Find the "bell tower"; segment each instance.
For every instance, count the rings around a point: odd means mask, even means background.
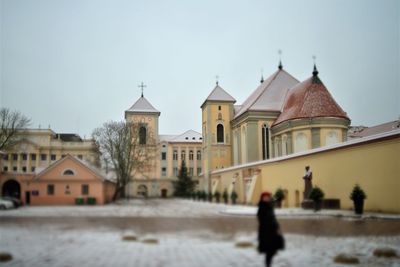
[[[225,90],[220,87],[217,80],[216,85],[210,94],[201,106],[202,110],[202,123],[203,145],[203,172],[205,184],[205,190],[209,192],[211,189],[210,179],[209,179],[211,171],[228,167],[232,165],[232,140],[231,121],[233,117],[234,109],[233,105],[236,101],[233,97],[228,94]]]

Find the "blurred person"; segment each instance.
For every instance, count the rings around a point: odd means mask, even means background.
[[[266,266],[270,267],[272,262],[272,258],[274,257],[278,250],[284,249],[284,239],[281,233],[279,224],[277,221],[274,213],[273,202],[271,198],[271,193],[267,192],[263,192],[260,197],[258,208],[257,217],[259,222],[258,237],[259,244],[258,247],[258,251],[261,253],[266,253]]]

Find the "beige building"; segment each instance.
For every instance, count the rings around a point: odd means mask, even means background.
[[[177,178],[182,161],[185,161],[188,171],[189,176],[196,181],[198,181],[198,177],[202,171],[202,138],[201,134],[193,130],[189,130],[182,134],[178,135],[160,135],[158,127],[159,123],[160,112],[152,106],[148,100],[142,95],[132,106],[131,108],[125,111],[125,121],[132,123],[139,124],[139,143],[143,145],[143,148],[155,154],[148,163],[144,171],[132,173],[132,178],[127,188],[127,195],[133,197],[141,196],[158,197],[165,197],[172,196],[173,192],[173,183]]]
[[[79,136],[75,134],[56,133],[50,129],[26,129],[18,132],[17,135],[17,142],[6,150],[4,150],[2,171],[6,174],[30,174],[38,172],[46,168],[59,159],[63,158],[68,154],[73,155],[80,159],[90,162],[91,164],[98,165],[99,159],[99,155],[94,140],[90,139],[83,139]]]
[[[311,77],[301,82],[284,70],[280,64],[277,70],[267,80],[262,79],[260,84],[241,105],[236,105],[236,100],[217,84],[210,94],[201,106],[202,110],[203,151],[204,151],[203,163],[205,183],[205,189],[211,190],[210,172],[228,167],[269,159],[309,150],[315,148],[332,145],[346,140],[350,120],[347,115],[335,101],[319,77],[315,65]]]

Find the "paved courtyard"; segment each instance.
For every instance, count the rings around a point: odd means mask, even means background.
[[[96,207],[25,207],[18,210],[4,211],[0,212],[0,251],[12,253],[14,259],[1,265],[8,266],[144,266],[150,267],[179,266],[263,266],[264,257],[255,251],[257,222],[253,216],[232,216],[222,212],[228,208],[222,205],[181,200],[135,200],[129,202]],[[373,257],[373,249],[380,247],[391,247],[400,251],[400,220],[355,220],[351,218],[326,218],[319,216],[304,218],[286,218],[278,216],[284,231],[287,245],[285,250],[279,253],[274,262],[274,266],[342,266],[333,263],[333,257],[339,253],[346,252],[357,256],[360,260],[360,266],[400,266],[399,259],[386,259]],[[254,245],[248,248],[239,248],[234,245],[241,240]],[[125,241],[121,238],[129,234],[137,236],[137,241]]]

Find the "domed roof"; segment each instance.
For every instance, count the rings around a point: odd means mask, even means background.
[[[291,89],[286,97],[284,106],[280,115],[274,123],[274,126],[289,120],[306,118],[327,117],[332,117],[343,118],[349,120],[349,119],[346,113],[336,102],[318,76],[318,72],[315,67],[312,77],[298,84]]]

